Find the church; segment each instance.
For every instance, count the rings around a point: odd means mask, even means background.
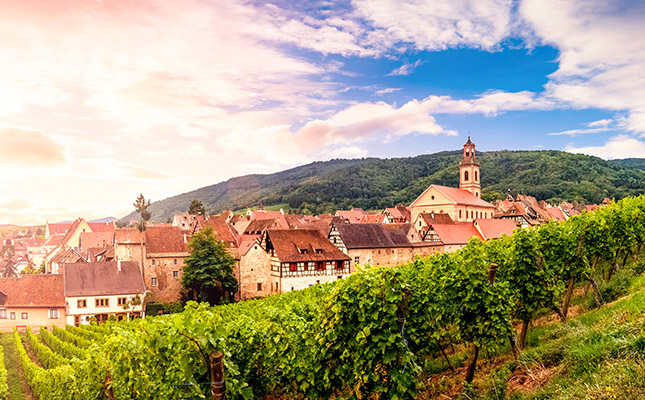
[[[459,162],[460,184],[459,189],[437,185],[431,185],[415,200],[411,204],[409,208],[411,212],[411,221],[416,221],[418,216],[423,213],[432,213],[447,214],[456,222],[469,222],[479,219],[491,219],[495,211],[495,206],[481,199],[480,165],[476,155],[475,145],[469,137],[463,148],[463,159]]]

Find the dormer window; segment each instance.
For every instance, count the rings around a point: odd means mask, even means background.
[[[322,249],[315,249],[315,253],[318,254],[322,254]]]
[[[308,252],[308,250],[306,249],[300,249],[300,254],[307,254]]]

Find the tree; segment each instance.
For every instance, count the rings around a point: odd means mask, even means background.
[[[7,248],[4,254],[4,257],[0,258],[0,269],[3,277],[17,277],[18,275],[14,257],[15,254],[13,248]]]
[[[222,242],[218,241],[214,235],[211,227],[206,227],[194,235],[189,243],[190,254],[185,260],[182,279],[183,293],[183,301],[193,300],[210,303],[211,305],[218,304],[224,300],[231,300],[233,293],[238,290],[238,283],[233,273],[234,260]]]
[[[195,215],[205,215],[205,210],[204,206],[200,200],[196,199],[191,202],[191,203],[188,210],[188,214]]]
[[[140,214],[141,218],[141,223],[139,227],[140,232],[145,230],[145,223],[151,218],[151,214],[148,210],[151,201],[149,200],[146,201],[145,197],[141,193],[133,204],[134,208],[135,206],[135,211]]]

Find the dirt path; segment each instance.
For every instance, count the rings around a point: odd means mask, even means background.
[[[17,351],[12,334],[2,333],[4,334],[0,334],[0,345],[2,345],[4,349],[4,363],[8,373],[7,378],[9,389],[9,400],[37,400],[37,398],[33,396],[29,387],[25,381],[22,368],[20,364]]]

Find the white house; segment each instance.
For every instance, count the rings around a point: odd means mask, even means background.
[[[99,262],[64,264],[63,271],[66,306],[67,324],[78,326],[84,324],[89,324],[91,317],[95,317],[98,322],[105,322],[111,314],[118,320],[137,318],[144,316],[143,307],[143,301],[146,291],[138,263],[125,261],[114,261],[110,262]]]

